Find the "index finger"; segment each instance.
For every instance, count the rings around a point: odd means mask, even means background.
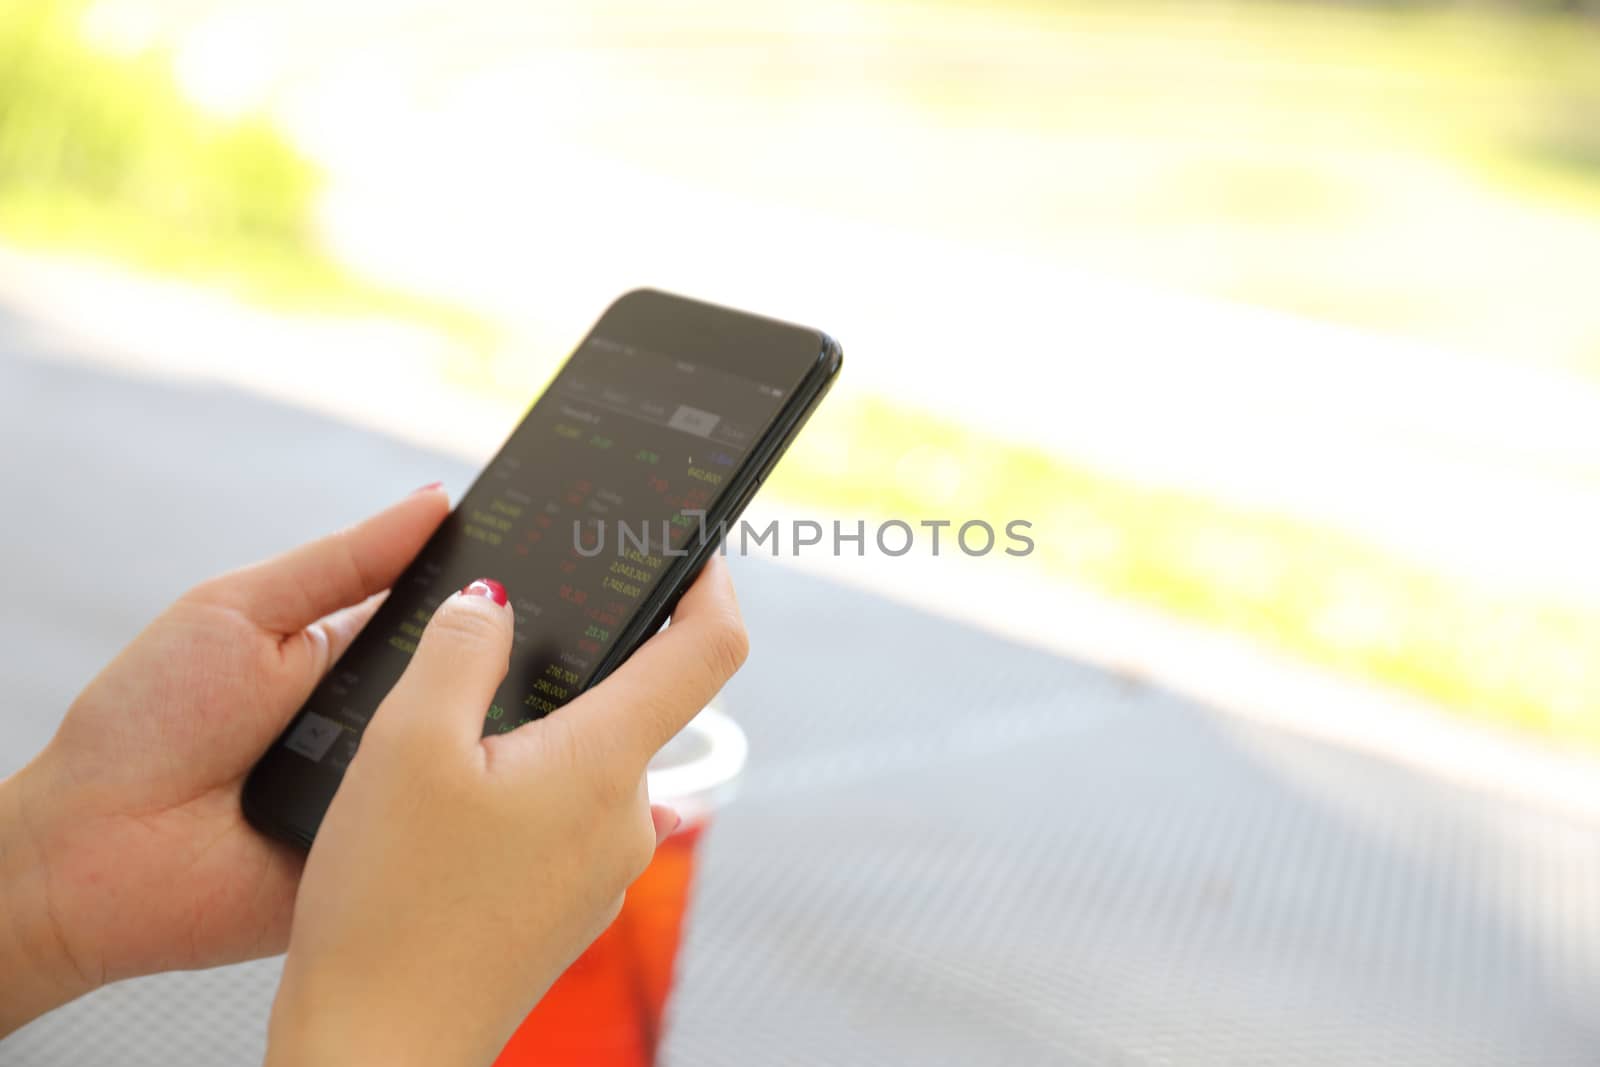
[[[726,562],[714,552],[678,604],[667,628],[652,637],[608,678],[553,714],[569,717],[569,727],[643,767],[656,752],[702,710],[748,658],[748,640]]]

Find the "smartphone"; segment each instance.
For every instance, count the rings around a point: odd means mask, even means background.
[[[506,732],[549,713],[603,679],[666,622],[680,596],[825,395],[843,363],[840,347],[823,332],[650,290],[626,293],[608,308],[394,587],[389,596],[252,771],[242,792],[245,815],[258,829],[309,846],[378,704],[400,677],[431,614],[444,599],[479,576],[504,583],[517,619],[509,672],[486,711],[485,733]]]

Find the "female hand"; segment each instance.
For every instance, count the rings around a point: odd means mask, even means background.
[[[445,493],[429,486],[355,527],[196,587],[155,620],[78,696],[51,742],[26,768],[0,784],[0,1034],[106,981],[168,969],[203,967],[276,953],[285,946],[302,857],[296,849],[269,841],[242,821],[239,800],[241,780],[373,611],[374,595],[387,588],[417,553],[449,510]]]
[[[446,600],[433,615],[405,673],[375,714],[318,833],[302,879],[287,959],[269,1034],[269,1064],[488,1064],[546,989],[619,912],[623,891],[645,868],[665,827],[654,822],[645,788],[645,767],[653,754],[703,707],[742,663],[748,647],[724,561],[714,555],[675,612],[673,621],[607,680],[549,716],[502,735],[480,736],[485,713],[506,673],[514,620],[502,589],[480,581]]]

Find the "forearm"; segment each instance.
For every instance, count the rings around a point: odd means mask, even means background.
[[[0,781],[0,1038],[31,1020],[87,992],[93,985],[74,965],[62,930],[51,909],[45,852],[27,806],[27,779],[29,768]]]

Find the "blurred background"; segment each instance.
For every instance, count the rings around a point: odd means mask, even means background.
[[[1032,557],[809,563],[954,616],[1163,679],[1206,672],[1212,697],[1246,699],[1265,675],[1298,679],[1278,704],[1359,718],[1359,701],[1397,698],[1581,750],[1600,740],[1600,4],[1544,3],[775,0],[534,4],[487,0],[7,0],[0,8],[0,301],[138,373],[222,380],[482,460],[606,304],[643,283],[822,326],[845,344],[845,376],[765,492],[766,507],[822,517],[1032,521]]]

